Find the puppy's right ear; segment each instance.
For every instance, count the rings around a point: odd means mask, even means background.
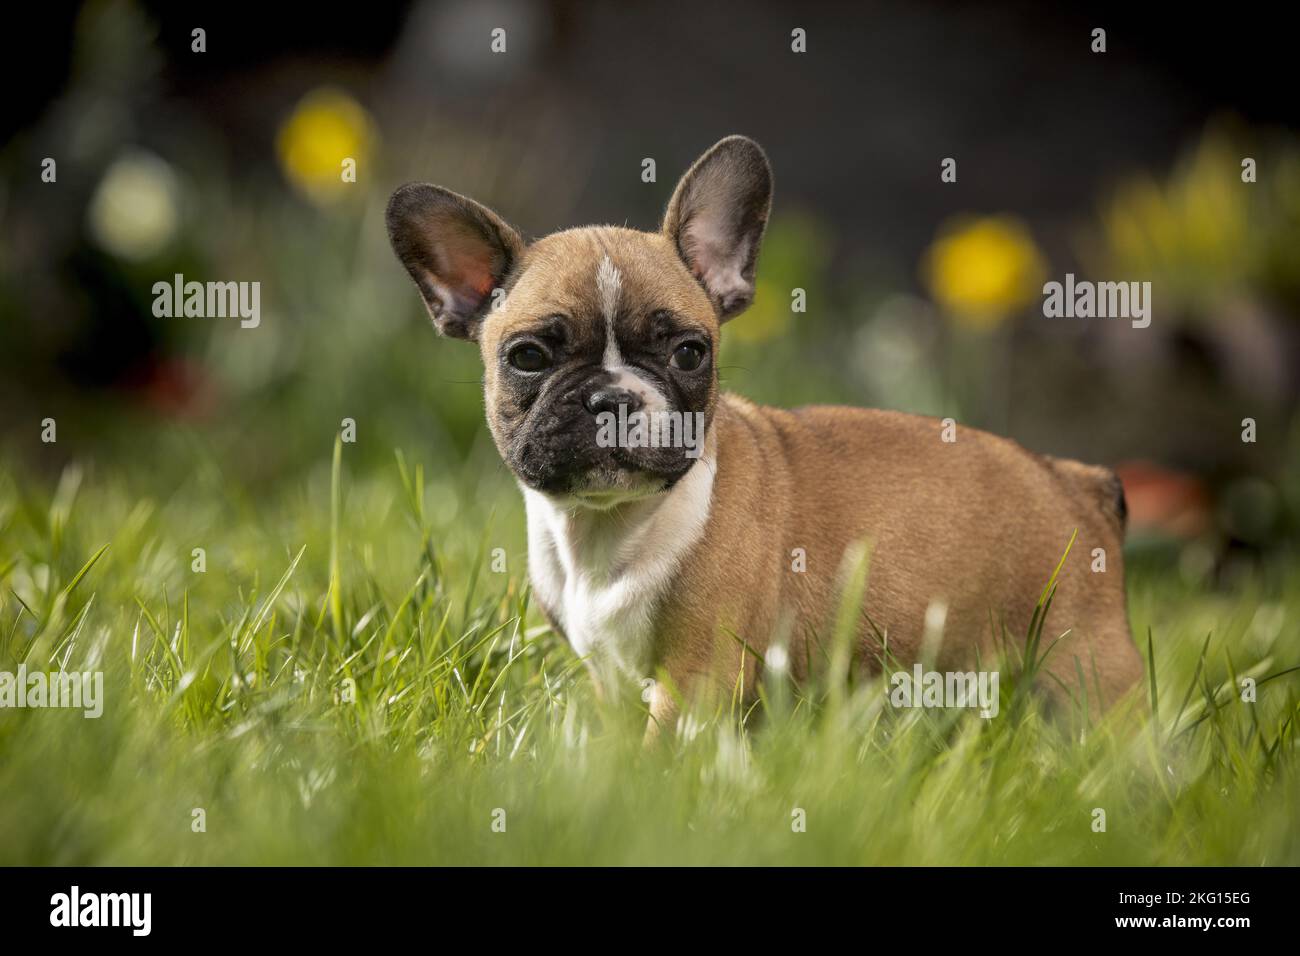
[[[518,233],[486,207],[441,187],[415,182],[398,189],[389,200],[386,216],[387,229],[394,251],[418,287],[437,330],[446,336],[476,340],[493,293],[523,253],[524,244]]]
[[[674,243],[683,262],[708,294],[722,322],[734,317],[751,304],[755,290],[755,263],[770,211],[772,199],[772,174],[766,155],[758,144],[746,137],[735,135],[722,139],[696,161],[680,181],[667,208],[662,230]]]

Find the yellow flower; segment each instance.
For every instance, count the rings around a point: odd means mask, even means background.
[[[1263,246],[1267,241],[1267,195],[1240,181],[1243,147],[1233,147],[1223,133],[1211,131],[1163,184],[1148,176],[1136,177],[1117,190],[1101,209],[1100,227],[1087,237],[1083,258],[1091,270],[1126,271],[1155,279],[1168,299],[1206,304],[1234,291],[1243,283],[1258,282],[1268,260]]]
[[[991,328],[1028,303],[1040,293],[1045,269],[1044,261],[1027,229],[1019,221],[1009,217],[987,217],[974,220],[962,220],[945,227],[925,255],[924,272],[933,297],[957,322],[975,328]]]
[[[278,131],[276,146],[281,167],[291,183],[311,200],[319,203],[332,201],[343,197],[367,171],[375,137],[374,126],[368,113],[355,99],[336,89],[324,88],[313,91],[303,98]]]

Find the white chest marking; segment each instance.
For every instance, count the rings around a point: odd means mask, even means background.
[[[673,600],[669,588],[683,559],[704,533],[711,504],[714,469],[713,443],[706,439],[704,454],[669,492],[603,509],[589,508],[524,488],[528,525],[530,579],[539,597],[559,621],[576,653],[591,659],[602,682],[622,676],[636,680],[649,675],[654,666],[655,614],[662,600]]]

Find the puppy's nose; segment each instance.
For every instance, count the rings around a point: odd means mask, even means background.
[[[643,406],[642,398],[638,394],[619,386],[610,384],[598,387],[588,394],[584,401],[584,405],[591,414],[596,415],[605,412],[618,413],[619,405],[627,406],[627,415],[640,410]]]

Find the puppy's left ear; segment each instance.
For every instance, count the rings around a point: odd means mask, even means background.
[[[492,290],[500,284],[521,256],[525,244],[519,234],[488,208],[442,187],[412,182],[395,191],[387,207],[386,220],[392,248],[416,284],[438,332],[451,337],[476,340],[489,307]]]
[[[772,203],[772,173],[766,156],[759,145],[747,137],[734,135],[721,140],[696,161],[680,181],[666,211],[662,231],[673,242],[684,263],[706,290],[722,322],[736,316],[752,303],[755,285],[755,264]]]

